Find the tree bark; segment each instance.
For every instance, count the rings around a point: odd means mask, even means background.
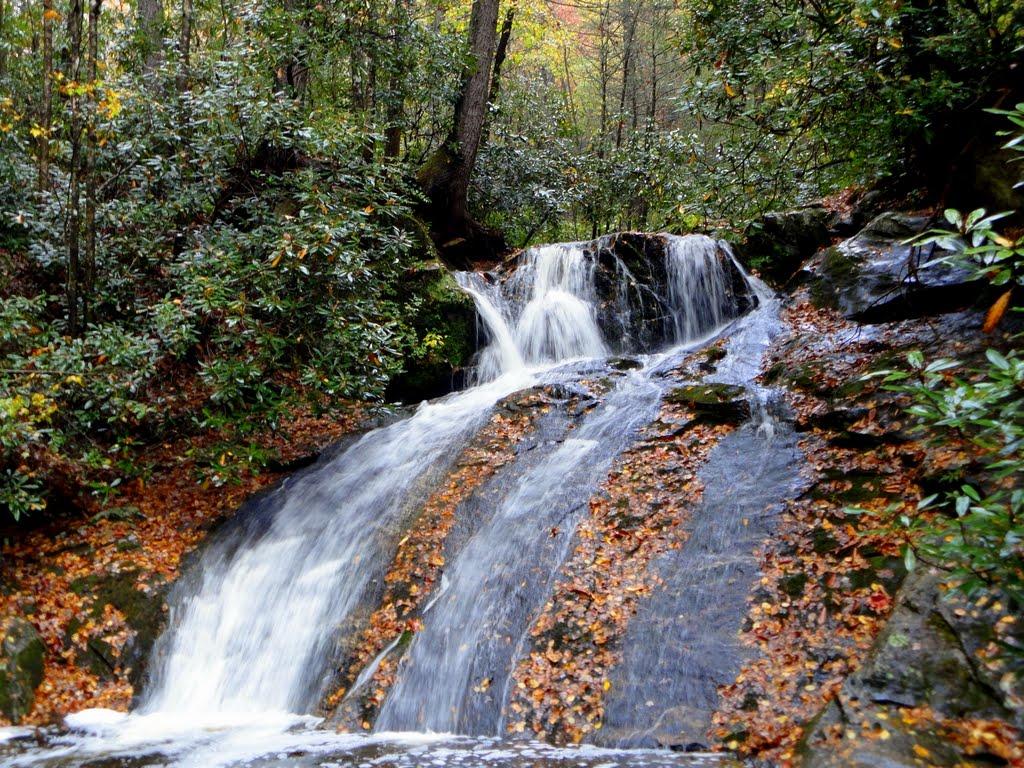
[[[41,192],[49,187],[49,134],[52,122],[53,48],[53,0],[43,0],[42,29],[43,67],[42,98],[40,121],[41,134],[39,138],[38,181],[38,187]]]
[[[182,0],[182,8],[179,44],[180,66],[177,81],[177,88],[180,94],[188,89],[190,77],[190,62],[192,31],[193,0]]]
[[[454,124],[447,140],[431,157],[420,171],[419,179],[432,203],[437,215],[445,217],[441,228],[455,232],[465,229],[469,221],[467,200],[469,183],[480,146],[486,112],[491,66],[494,59],[497,29],[498,0],[473,0],[469,30],[470,52],[469,62],[464,70],[460,95],[455,108]]]
[[[137,11],[137,20],[139,40],[143,62],[143,73],[150,75],[159,67],[163,59],[163,43],[165,19],[162,0],[139,0]]]
[[[96,214],[97,203],[96,196],[97,183],[96,174],[96,140],[94,127],[86,131],[85,142],[85,155],[83,163],[83,174],[86,186],[85,195],[85,255],[82,272],[81,298],[83,323],[88,324],[94,320],[93,305],[97,241]],[[88,29],[88,80],[95,85],[98,78],[98,29],[102,0],[91,0],[89,12]],[[95,121],[96,96],[92,95],[91,102]]]
[[[80,298],[81,276],[80,251],[81,247],[81,202],[80,198],[83,130],[81,96],[75,88],[69,90],[69,110],[70,114],[69,141],[71,152],[69,168],[69,197],[67,207],[66,239],[68,252],[66,283],[66,294],[69,335],[76,336],[81,332]],[[82,33],[83,29],[83,0],[71,0],[67,22],[68,42],[68,79],[75,84],[81,84]]]
[[[481,139],[481,146],[486,144],[489,138],[492,120],[496,116],[497,106],[501,83],[501,70],[506,57],[512,31],[515,12],[515,7],[510,7],[506,12],[498,38],[490,81],[487,101],[488,107]]]

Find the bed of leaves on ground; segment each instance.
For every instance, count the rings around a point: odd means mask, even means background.
[[[213,465],[233,470],[229,481],[218,485],[204,473],[206,453],[218,454],[225,436],[215,432],[158,446],[137,458],[150,467],[144,475],[122,487],[119,494],[75,521],[64,519],[18,537],[4,547],[0,564],[0,616],[24,616],[36,627],[46,647],[44,677],[26,722],[39,725],[57,721],[65,714],[94,706],[126,710],[133,696],[132,669],[119,658],[138,631],[118,607],[102,601],[104,589],[96,587],[117,580],[126,581],[134,599],[161,601],[167,584],[176,577],[182,557],[200,543],[212,526],[256,491],[280,479],[291,466],[362,425],[361,409],[351,406],[344,415],[320,416],[301,410],[273,431],[254,436],[251,443],[267,455],[275,455],[281,471],[253,471],[225,448]],[[85,662],[90,648],[102,648],[110,667],[98,670]]]
[[[743,637],[755,652],[732,684],[723,688],[711,735],[719,746],[781,766],[798,761],[798,747],[806,726],[838,693],[848,675],[856,670],[886,622],[905,573],[903,553],[906,536],[869,514],[849,514],[853,507],[891,517],[916,510],[925,475],[934,476],[970,461],[964,444],[935,445],[922,441],[903,417],[902,402],[873,382],[860,379],[864,373],[893,365],[907,348],[925,348],[929,355],[964,356],[977,349],[979,340],[944,333],[921,319],[865,329],[843,320],[837,313],[798,300],[783,313],[792,334],[774,344],[764,382],[786,387],[813,483],[800,498],[787,504],[776,535],[760,552],[762,578],[752,598]],[[969,722],[943,724],[951,731],[970,732]],[[999,729],[986,726],[977,732],[990,740]],[[870,732],[883,739],[886,729],[874,723]]]
[[[372,614],[353,651],[346,660],[340,687],[326,698],[324,708],[332,712],[341,705],[335,719],[341,723],[369,729],[394,680],[399,659],[396,655],[382,659],[358,696],[346,701],[346,694],[361,672],[388,646],[406,633],[410,636],[421,628],[420,609],[436,587],[445,563],[444,550],[446,540],[455,522],[459,506],[490,477],[515,458],[517,445],[534,427],[539,416],[550,409],[550,399],[544,391],[530,390],[512,396],[513,409],[498,408],[489,421],[460,454],[443,485],[428,498],[412,527],[400,542],[395,558],[385,578],[386,592],[379,608]]]
[[[687,513],[701,499],[702,487],[696,472],[714,445],[734,427],[701,422],[684,406],[667,402],[645,435],[617,461],[598,494],[589,500],[589,515],[579,524],[576,547],[563,567],[559,581],[531,629],[532,650],[514,669],[512,692],[507,707],[507,730],[512,734],[527,733],[559,743],[577,743],[602,726],[604,694],[612,687],[607,674],[619,659],[619,642],[639,601],[657,587],[657,577],[648,566],[660,554],[685,542]],[[697,356],[688,360],[677,374],[694,372]]]

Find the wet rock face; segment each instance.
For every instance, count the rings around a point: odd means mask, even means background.
[[[932,263],[944,253],[933,246],[916,247],[905,243],[926,230],[930,223],[928,217],[889,212],[878,216],[856,235],[834,247],[824,249],[806,264],[801,276],[808,283],[812,298],[819,305],[838,309],[846,318],[865,323],[882,323],[958,310],[969,306],[979,298],[982,286],[970,279],[966,272],[943,263]]]
[[[973,616],[972,606],[959,598],[952,599],[939,588],[943,577],[936,571],[925,569],[909,576],[899,594],[897,606],[860,669],[846,680],[839,695],[808,728],[804,741],[805,765],[820,768],[844,766],[917,766],[926,753],[930,765],[973,765],[982,763],[966,762],[941,729],[942,718],[996,718],[1020,725],[1021,715],[1012,713],[998,675],[978,662],[977,651],[993,638],[991,623]],[[859,732],[862,721],[883,722],[891,735],[884,739],[855,739],[846,752],[828,742],[828,731]],[[909,723],[899,715],[901,711],[924,708],[932,715]]]
[[[100,620],[108,604],[120,612],[132,634],[119,651],[103,640],[93,638],[83,647],[76,646],[71,639],[82,624],[74,619],[68,626],[68,645],[75,648],[77,662],[102,679],[115,679],[119,671],[124,671],[136,687],[143,679],[146,661],[166,618],[165,600],[169,585],[161,580],[142,589],[137,583],[139,572],[132,570],[82,578],[70,584],[72,591],[84,595],[91,595],[94,599],[91,616]]]
[[[674,317],[669,302],[669,236],[662,234],[623,232],[604,236],[584,245],[584,256],[593,264],[597,322],[603,335],[614,351],[622,353],[643,353],[655,350],[673,338]],[[716,241],[715,257],[726,278],[726,284],[719,309],[725,319],[740,317],[757,306],[757,300],[740,269],[728,252],[728,245],[723,241]],[[500,282],[508,281],[524,261],[525,251],[511,258],[491,274],[491,278]]]
[[[19,617],[10,617],[0,628],[0,715],[17,724],[30,711],[35,699],[35,689],[43,679],[44,646],[33,624]]]
[[[761,270],[762,277],[770,284],[780,286],[798,271],[803,261],[811,256],[821,247],[829,242],[831,214],[822,206],[811,206],[787,212],[775,212],[766,214],[747,228],[744,242],[738,254],[747,264],[764,265]]]
[[[620,346],[625,349],[651,351],[669,339],[673,323],[671,311],[665,300],[669,293],[667,265],[668,239],[663,235],[625,232],[606,236],[592,243],[590,252],[597,263],[598,323],[607,338],[620,340]],[[727,278],[727,286],[721,309],[724,317],[740,317],[758,304],[744,277],[728,253],[724,242],[719,241],[716,256]]]

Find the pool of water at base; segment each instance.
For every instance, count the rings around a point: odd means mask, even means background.
[[[101,710],[92,710],[69,717],[64,728],[0,728],[0,766],[43,768],[300,768],[622,768],[735,768],[739,765],[727,755],[667,750],[615,750],[590,746],[556,747],[542,742],[424,733],[343,734],[317,727],[318,719],[288,715],[266,716],[259,720],[204,722],[199,717],[169,722],[166,717],[127,715]]]

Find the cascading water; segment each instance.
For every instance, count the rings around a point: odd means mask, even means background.
[[[625,354],[645,351],[629,347],[633,333],[631,313],[638,307],[642,316],[645,302],[657,306],[663,327],[656,340],[662,345],[693,343],[721,328],[757,300],[745,296],[746,303],[736,300],[734,279],[737,275],[747,291],[751,289],[725,243],[703,235],[663,236],[662,284],[653,287],[642,285],[626,265],[600,242],[543,245],[525,250],[510,277],[504,280],[475,273],[461,273],[457,276],[461,286],[474,297],[490,343],[480,354],[476,372],[483,382],[523,365],[535,366],[581,358],[606,357],[612,349]],[[603,332],[598,314],[610,314],[613,328]],[[603,250],[611,265],[600,274],[599,254]],[[605,283],[605,296],[599,290],[598,283]],[[612,329],[618,338],[606,338]]]
[[[379,717],[377,729],[435,729],[479,734],[499,732],[510,672],[523,652],[530,623],[546,598],[589,499],[638,428],[655,417],[664,383],[659,378],[676,357],[648,357],[638,370],[620,375],[597,360],[582,374],[576,361],[632,351],[632,311],[661,327],[659,335],[665,345],[695,344],[718,332],[757,300],[737,296],[737,284],[749,293],[749,285],[724,245],[704,236],[665,237],[661,283],[642,286],[624,262],[602,263],[595,244],[552,245],[527,250],[510,277],[457,274],[460,284],[474,298],[489,343],[478,357],[480,386],[420,407],[412,417],[369,433],[332,458],[278,488],[252,519],[240,521],[207,547],[173,593],[168,628],[153,652],[151,682],[138,713],[128,716],[83,716],[73,721],[97,739],[72,742],[64,754],[173,755],[178,765],[211,766],[279,749],[329,750],[338,738],[288,735],[285,729],[307,721],[289,714],[315,712],[328,682],[340,632],[359,632],[359,609],[379,598],[382,580],[402,533],[423,499],[499,399],[537,381],[570,385],[586,374],[608,377],[611,388],[565,437],[537,454],[529,470],[512,477],[508,491],[478,524],[445,569],[445,591],[437,596],[405,657]],[[467,694],[484,683],[494,691],[486,705],[470,702]]]
[[[485,381],[490,380],[520,363],[535,366],[580,358],[605,356],[607,348],[596,320],[594,305],[594,267],[585,257],[580,244],[559,244],[533,248],[527,251],[522,262],[506,285],[490,289],[484,278],[476,273],[461,273],[458,277],[460,283],[474,298],[493,343],[482,352],[478,365],[478,376]]]
[[[671,314],[674,338],[679,343],[695,340],[722,326],[727,319],[731,319],[730,310],[733,310],[727,293],[729,282],[725,268],[725,261],[721,258],[718,243],[709,237],[701,235],[668,238],[666,249],[667,296]]]
[[[521,476],[488,521],[474,535],[447,572],[451,583],[417,634],[377,721],[378,730],[429,730],[479,734],[500,733],[510,674],[522,650],[529,618],[540,608],[570,544],[566,535],[553,547],[551,531],[573,531],[589,499],[606,473],[611,462],[629,443],[638,428],[655,417],[662,390],[647,366],[619,380],[603,404],[544,464]],[[494,361],[521,358],[529,362],[606,355],[607,347],[596,322],[596,266],[580,244],[531,248],[503,290],[475,274],[460,277],[477,302],[493,344],[481,356],[493,376]],[[668,336],[680,342],[693,341],[719,328],[729,319],[728,280],[717,241],[701,236],[667,239],[665,272],[669,283],[664,300],[672,323]],[[622,278],[632,278],[626,269],[615,271]],[[497,692],[485,697],[477,695],[492,687]],[[620,295],[628,286],[613,287]]]
[[[640,372],[632,372],[608,395],[603,405],[541,465],[520,477],[509,494],[459,554],[448,574],[450,585],[430,613],[407,654],[403,670],[376,724],[379,730],[426,730],[477,734],[499,732],[501,708],[507,695],[507,682],[531,616],[541,607],[589,498],[613,459],[628,443],[636,428],[655,417],[661,389]],[[494,687],[498,697],[482,699],[473,695],[481,686]],[[479,705],[491,701],[495,706]]]
[[[526,378],[508,378],[420,408],[412,418],[367,434],[333,461],[276,492],[277,503],[268,526],[210,546],[200,563],[194,591],[172,602],[170,628],[155,650],[153,682],[142,706],[142,712],[201,712],[223,714],[270,711],[309,712],[316,707],[334,638],[330,628],[342,623],[364,596],[370,582],[380,576],[402,517],[416,497],[416,482],[455,451],[500,397],[524,385]]]

